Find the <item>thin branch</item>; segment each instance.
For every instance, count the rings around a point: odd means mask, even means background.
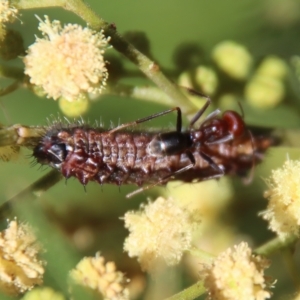
[[[18,124],[16,124],[9,127],[4,127],[0,129],[0,147],[7,146],[20,146],[31,147],[32,145],[36,145],[36,140],[40,138],[45,132],[45,127],[33,126],[31,127]]]
[[[174,104],[172,100],[160,89],[154,86],[131,86],[122,84],[118,84],[111,89],[109,87],[104,90],[102,94],[115,95],[123,97],[125,96],[141,100],[142,101],[150,102],[152,103],[156,103],[168,106],[173,106]]]
[[[164,300],[191,300],[195,299],[200,296],[204,294],[206,291],[205,286],[204,288],[203,282],[200,281],[195,284],[184,290]]]
[[[0,64],[0,77],[9,78],[15,79],[20,81],[24,79],[24,70],[20,68],[11,66],[7,66],[7,65]]]
[[[16,90],[20,87],[20,82],[18,81],[16,81],[14,82],[8,86],[2,89],[0,89],[0,97],[2,97],[11,93]]]
[[[267,257],[274,253],[275,252],[288,247],[292,246],[298,239],[298,237],[292,234],[291,234],[283,240],[278,237],[275,238],[267,242],[261,246],[257,248],[254,252],[257,254],[262,255]]]

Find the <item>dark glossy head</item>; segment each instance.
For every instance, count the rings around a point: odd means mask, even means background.
[[[51,140],[51,138],[46,137],[35,147],[33,151],[33,155],[36,159],[38,163],[45,165],[50,165],[50,166],[55,168],[59,168],[62,162],[66,159],[68,152],[64,143],[60,143],[56,141]]]

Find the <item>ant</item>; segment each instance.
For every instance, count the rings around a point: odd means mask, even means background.
[[[217,165],[209,155],[205,153],[205,146],[224,143],[240,138],[245,134],[246,126],[241,115],[234,111],[228,110],[223,113],[221,117],[217,117],[220,113],[219,108],[208,115],[201,124],[199,128],[194,128],[195,123],[200,119],[211,103],[211,98],[187,87],[186,89],[192,94],[206,98],[207,100],[203,106],[191,120],[187,131],[182,131],[182,114],[181,109],[177,107],[158,113],[149,116],[135,121],[123,124],[111,130],[110,134],[130,126],[136,125],[167,114],[177,110],[176,130],[168,132],[160,133],[156,134],[147,146],[147,152],[150,156],[159,157],[169,156],[178,154],[185,153],[190,160],[189,164],[164,177],[154,184],[137,190],[127,195],[128,198],[142,191],[150,188],[160,183],[164,183],[168,178],[184,172],[194,167],[196,162],[193,152],[197,152],[211,167],[217,171],[217,174],[212,175],[205,179],[219,178],[224,175],[224,171],[221,167]]]

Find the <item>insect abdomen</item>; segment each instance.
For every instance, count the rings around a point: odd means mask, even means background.
[[[152,173],[154,170],[156,158],[150,156],[147,152],[147,146],[153,137],[152,134],[120,132],[110,134],[109,131],[105,132],[99,132],[93,129],[77,128],[71,132],[65,131],[57,135],[65,138],[59,142],[68,144],[70,150],[66,158],[61,164],[60,169],[63,175],[68,178],[74,176],[83,184],[87,184],[87,181],[94,180],[102,184],[107,182],[119,184],[125,183],[126,178],[130,177],[130,173],[138,173],[135,183],[142,184],[146,175]]]

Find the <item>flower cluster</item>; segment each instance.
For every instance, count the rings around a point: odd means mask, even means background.
[[[275,107],[280,104],[283,100],[285,96],[286,92],[285,81],[288,72],[288,68],[286,64],[282,59],[275,56],[268,56],[261,62],[259,66],[252,75],[252,76],[245,86],[245,97],[248,103],[253,106],[259,108],[266,109]]]
[[[122,273],[116,270],[115,262],[109,262],[105,263],[105,260],[98,252],[95,257],[86,257],[81,260],[78,264],[75,269],[71,271],[70,275],[73,280],[80,285],[88,287],[102,295],[104,300],[124,300],[129,299],[128,289],[126,288],[126,284],[127,280]]]
[[[105,38],[102,32],[96,32],[87,28],[83,28],[79,25],[75,24],[68,24],[62,28],[59,21],[50,22],[49,18],[46,15],[44,23],[41,19],[39,29],[43,34],[45,38],[37,38],[35,43],[29,47],[27,56],[24,58],[25,68],[25,72],[30,78],[31,83],[41,87],[50,98],[57,99],[62,97],[70,101],[74,101],[79,99],[87,93],[91,93],[95,94],[100,93],[105,85],[108,75],[103,55],[104,51],[107,47],[109,38]]]
[[[0,289],[6,293],[14,295],[25,292],[27,290],[31,289],[36,285],[42,284],[44,271],[44,263],[38,259],[38,255],[41,249],[37,243],[36,238],[31,231],[29,227],[23,224],[19,225],[16,220],[10,222],[8,228],[0,233]]]
[[[270,189],[265,192],[265,196],[269,201],[267,209],[261,214],[265,220],[269,221],[269,228],[273,231],[277,233],[280,238],[284,239],[289,234],[299,234],[300,218],[300,187],[299,183],[300,165],[300,161],[287,160],[284,164],[283,167],[272,171],[272,176],[266,181]]]
[[[65,300],[65,297],[61,294],[48,287],[41,287],[33,289],[32,290],[26,293],[22,299],[23,300]]]
[[[264,269],[269,266],[269,262],[265,259],[259,256],[254,256],[251,251],[247,243],[243,242],[232,249],[230,248],[223,252],[214,260],[213,264],[205,267],[205,287],[207,288],[209,295],[209,299],[220,300],[234,300],[238,299],[257,300],[263,300],[271,297],[271,293],[266,289],[267,285],[265,281],[264,273]]]
[[[159,197],[155,202],[151,202],[147,205],[142,205],[142,210],[135,212],[127,212],[124,217],[125,227],[129,229],[130,233],[125,242],[123,250],[127,251],[130,257],[137,257],[143,269],[151,271],[155,268],[155,262],[162,259],[169,265],[174,265],[178,263],[182,256],[183,252],[191,248],[192,237],[192,233],[194,229],[195,222],[191,213],[187,210],[179,206],[172,198],[166,199]]]
[[[1,0],[0,3],[0,42],[3,43],[7,34],[6,25],[7,22],[13,22],[15,19],[18,12],[18,10],[14,7],[10,5],[10,1],[8,0]],[[1,45],[2,47],[4,46],[2,45]]]
[[[243,46],[233,41],[225,41],[220,43],[215,47],[213,51],[212,56],[217,65],[225,72],[229,74],[233,78],[240,80],[245,79],[248,75],[251,69],[253,63],[253,59],[251,55],[247,49]]]
[[[15,19],[18,11],[14,6],[13,8],[10,4],[10,1],[6,0],[1,0],[0,3],[0,24],[3,26],[4,23],[9,22]]]

